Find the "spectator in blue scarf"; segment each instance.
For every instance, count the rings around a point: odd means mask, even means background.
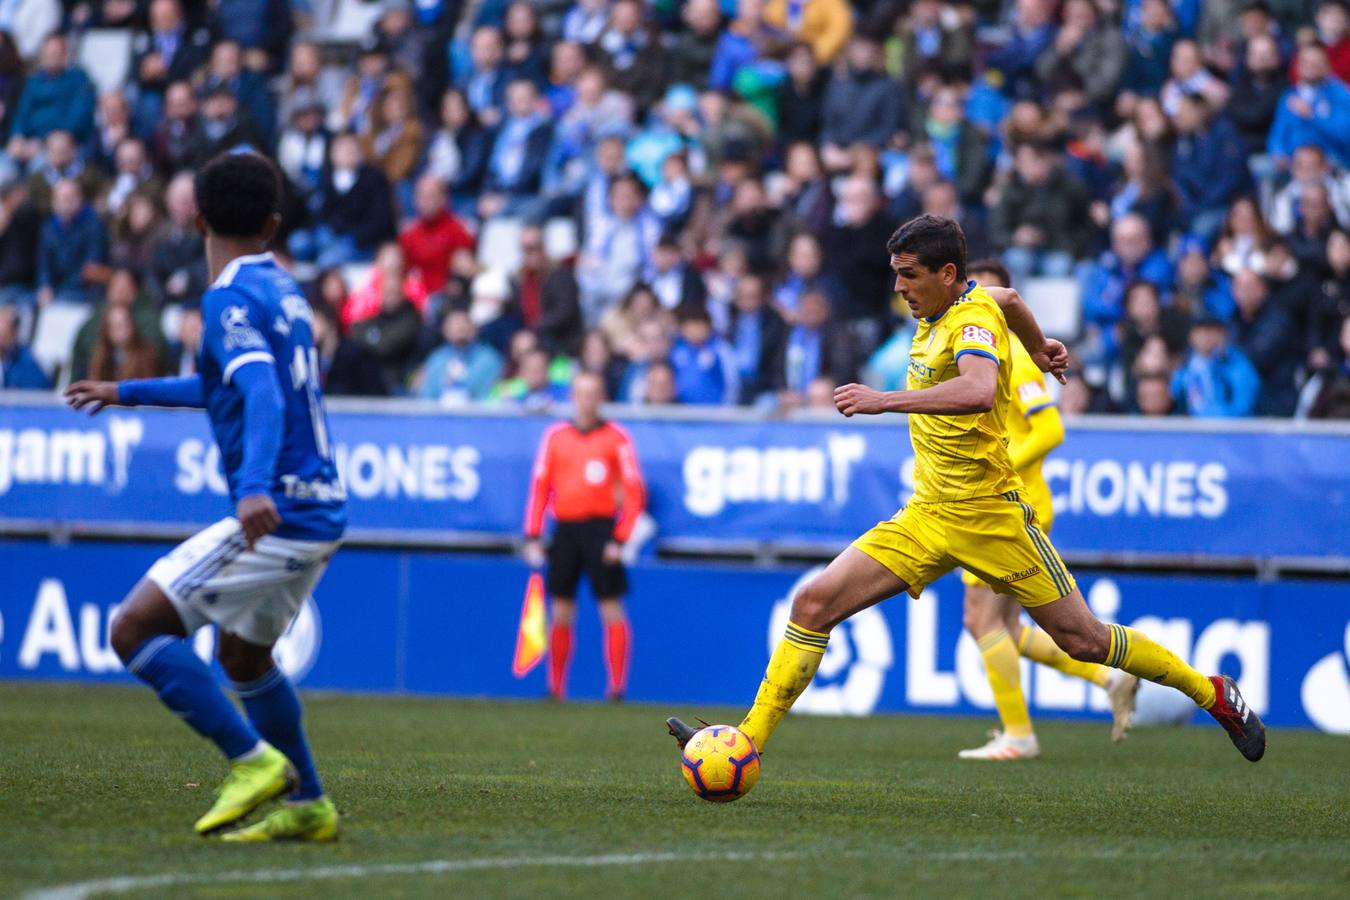
[[[544,166],[552,133],[548,118],[540,107],[538,92],[533,82],[520,78],[509,85],[506,96],[507,115],[496,132],[488,162],[484,185],[484,194],[479,203],[479,214],[484,219],[520,211],[531,202],[541,189]]]
[[[463,89],[471,110],[485,126],[494,127],[502,120],[502,103],[506,92],[508,77],[503,36],[500,30],[493,26],[486,25],[476,28],[471,37],[469,49],[471,68],[462,79],[459,86]]]
[[[1253,415],[1261,386],[1259,375],[1249,359],[1241,350],[1231,346],[1226,328],[1221,320],[1205,315],[1192,324],[1189,338],[1190,352],[1172,379],[1172,394],[1179,408],[1195,417],[1240,417]]]
[[[681,404],[724,405],[735,404],[740,396],[740,386],[735,358],[729,345],[714,333],[711,320],[706,310],[694,307],[681,310],[678,316],[679,334],[671,350],[669,362],[675,374],[676,398]]]
[[[444,341],[429,357],[421,375],[418,395],[424,398],[436,400],[445,405],[459,405],[485,399],[502,374],[503,361],[500,355],[487,344],[478,340],[478,332],[466,310],[453,310],[443,319],[442,330]]]

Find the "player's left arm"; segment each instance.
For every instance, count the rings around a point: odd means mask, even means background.
[[[864,385],[850,384],[836,388],[834,395],[836,407],[844,415],[873,415],[890,412],[942,415],[965,415],[986,412],[993,408],[996,395],[999,362],[991,356],[968,353],[960,356],[956,362],[961,375],[923,390],[887,392],[877,391]]]
[[[274,363],[256,358],[233,371],[233,382],[243,397],[244,433],[243,459],[239,476],[237,514],[250,549],[259,538],[276,530],[281,520],[271,495],[284,429],[283,398]]]
[[[238,477],[236,513],[250,549],[259,538],[276,530],[282,522],[271,495],[284,432],[284,403],[272,348],[264,335],[266,326],[247,297],[231,288],[209,290],[203,297],[203,354],[213,359],[220,367],[222,384],[236,388],[243,400],[243,456]]]
[[[1065,383],[1064,373],[1068,365],[1068,351],[1062,342],[1045,336],[1031,311],[1014,288],[988,287],[984,288],[1000,307],[1010,330],[1018,336],[1041,371],[1051,373],[1060,383]]]

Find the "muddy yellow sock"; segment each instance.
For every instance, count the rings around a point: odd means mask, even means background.
[[[792,705],[810,683],[822,658],[828,642],[828,634],[811,631],[789,622],[784,637],[773,652],[753,705],[739,727],[762,752],[768,739]]]
[[[1030,717],[1021,687],[1018,652],[1006,629],[1000,628],[977,641],[994,697],[995,705],[1003,725],[1004,732],[1011,737],[1020,738],[1030,736],[1032,732]]]
[[[1039,628],[1024,626],[1021,633],[1018,649],[1021,655],[1033,661],[1053,668],[1065,674],[1086,680],[1104,688],[1108,682],[1109,669],[1103,665],[1075,660],[1056,645],[1049,635]]]
[[[1110,642],[1105,665],[1124,670],[1141,678],[1175,688],[1188,696],[1204,709],[1209,709],[1216,700],[1214,686],[1207,677],[1188,665],[1173,653],[1137,630],[1116,624],[1109,624]]]

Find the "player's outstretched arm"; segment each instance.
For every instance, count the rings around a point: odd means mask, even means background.
[[[960,376],[923,390],[883,392],[858,384],[847,384],[836,389],[834,396],[837,409],[847,417],[857,414],[870,415],[893,412],[939,415],[965,415],[986,412],[993,407],[997,389],[998,363],[983,356],[966,354],[957,359]]]
[[[1053,375],[1061,384],[1065,382],[1064,374],[1068,364],[1068,351],[1060,341],[1046,337],[1031,311],[1014,288],[986,287],[986,291],[999,305],[1010,329],[1016,334],[1040,369]]]
[[[138,379],[121,382],[84,380],[73,383],[63,392],[67,402],[74,410],[87,410],[91,416],[108,406],[150,406],[188,408],[204,408],[205,403],[200,375],[150,379]]]

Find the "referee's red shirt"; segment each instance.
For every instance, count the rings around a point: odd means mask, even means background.
[[[645,506],[646,492],[631,438],[623,428],[611,422],[603,422],[585,433],[569,421],[551,426],[543,437],[536,458],[526,513],[525,533],[528,538],[536,538],[541,534],[545,512],[551,503],[555,518],[563,523],[603,517],[615,517],[614,539],[621,543],[627,540]],[[622,493],[621,510],[618,496],[620,488]]]

